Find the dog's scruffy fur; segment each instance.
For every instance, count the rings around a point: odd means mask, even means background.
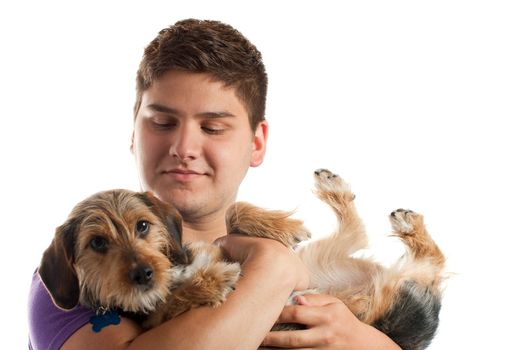
[[[42,280],[57,306],[64,309],[71,309],[79,303],[99,311],[112,309],[143,316],[143,326],[147,328],[155,326],[196,306],[219,306],[234,288],[241,274],[240,264],[224,261],[219,246],[201,243],[182,244],[182,230],[181,217],[174,207],[159,200],[149,193],[137,193],[125,190],[114,190],[95,194],[77,205],[65,223],[58,227],[53,241],[43,256],[39,271]],[[296,250],[310,271],[310,292],[331,294],[341,299],[360,320],[381,330],[405,350],[422,349],[429,345],[437,329],[441,302],[441,287],[445,258],[424,227],[422,216],[411,211],[399,209],[389,215],[394,234],[406,244],[407,253],[391,267],[384,267],[368,259],[353,258],[351,254],[368,246],[364,227],[354,207],[354,196],[349,187],[341,178],[327,170],[322,169],[315,172],[317,196],[334,210],[339,221],[337,230],[326,238],[302,245]],[[226,219],[228,232],[275,239],[292,248],[311,236],[301,221],[291,218],[289,212],[264,210],[247,203],[236,203],[228,211]],[[275,329],[289,328],[295,325],[277,326]]]

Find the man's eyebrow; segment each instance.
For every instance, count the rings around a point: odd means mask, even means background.
[[[175,109],[162,105],[154,103],[150,104],[148,104],[147,107],[148,108],[158,112],[177,115],[181,114]]]
[[[181,114],[177,109],[169,107],[157,103],[147,104],[147,108],[151,109],[158,112],[174,115],[179,115]],[[196,115],[206,118],[221,118],[236,117],[236,115],[226,111],[211,111],[207,112],[203,112]]]
[[[198,116],[208,118],[222,118],[235,117],[235,115],[229,112],[223,111],[220,111],[216,112],[207,112],[199,113]]]

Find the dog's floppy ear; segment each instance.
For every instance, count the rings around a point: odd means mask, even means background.
[[[70,219],[56,229],[55,237],[50,245],[44,253],[38,272],[45,286],[49,292],[55,304],[59,307],[66,310],[72,309],[77,305],[79,298],[79,282],[73,265],[74,261],[75,237],[78,224],[78,220]]]
[[[177,263],[186,263],[187,257],[182,246],[182,217],[178,211],[174,206],[164,202],[157,198],[150,192],[144,192],[138,194],[140,198],[165,225],[171,237],[170,255]]]

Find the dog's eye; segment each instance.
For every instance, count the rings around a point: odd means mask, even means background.
[[[91,239],[90,243],[89,243],[92,249],[98,252],[104,252],[107,250],[108,242],[105,238],[98,236],[96,236]]]
[[[150,225],[150,224],[148,221],[144,220],[139,220],[136,225],[136,230],[139,236],[144,236],[148,233]]]

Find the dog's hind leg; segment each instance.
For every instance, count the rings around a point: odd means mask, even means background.
[[[373,321],[372,325],[387,335],[404,349],[413,350],[420,350],[426,348],[431,341],[435,334],[439,323],[439,315],[441,304],[441,293],[440,286],[443,279],[443,271],[445,259],[441,251],[428,233],[424,225],[423,216],[412,211],[403,209],[399,209],[391,213],[390,218],[394,235],[399,237],[407,247],[407,254],[388,270],[377,280],[375,302],[371,312],[369,321]]]
[[[393,234],[401,239],[405,244],[412,259],[419,260],[429,259],[435,265],[439,267],[443,267],[445,262],[445,257],[437,245],[428,233],[424,224],[423,216],[410,210],[401,209],[397,209],[390,214],[390,219],[393,230]]]
[[[361,260],[351,259],[350,254],[367,247],[368,242],[364,226],[357,213],[354,203],[354,196],[348,184],[340,177],[325,169],[315,170],[316,188],[316,193],[318,197],[332,208],[338,218],[338,227],[334,233],[321,239],[313,241],[299,249],[298,253],[308,268],[311,274],[311,287],[324,289],[330,286],[342,287],[344,285],[351,285],[361,289],[367,275],[376,273],[376,265],[368,263],[364,264]]]
[[[359,250],[367,247],[368,241],[364,225],[357,212],[354,201],[355,196],[352,192],[349,185],[339,176],[325,169],[320,169],[315,171],[316,189],[315,193],[318,197],[332,208],[335,213],[338,220],[338,228],[331,236],[326,239],[330,242],[325,243],[330,245],[330,250],[341,250],[337,255],[341,254],[345,257]]]

